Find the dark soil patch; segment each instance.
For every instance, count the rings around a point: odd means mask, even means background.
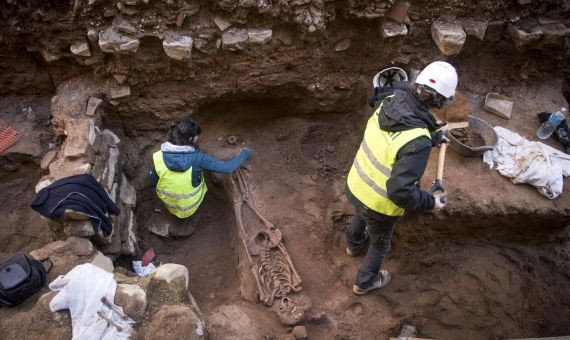
[[[473,129],[469,128],[462,128],[456,129],[450,131],[451,135],[457,139],[460,142],[468,146],[475,147],[486,146],[485,142],[483,138],[479,132]]]

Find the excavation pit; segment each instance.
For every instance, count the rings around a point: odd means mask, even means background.
[[[447,153],[444,180],[450,202],[442,212],[408,213],[397,226],[385,267],[394,279],[384,289],[357,298],[350,289],[363,258],[346,255],[345,231],[355,212],[344,196],[347,175],[372,110],[367,105],[372,74],[389,65],[418,70],[443,56],[431,37],[431,23],[442,19],[440,6],[419,2],[410,6],[409,22],[398,26],[382,24],[389,2],[276,2],[258,1],[259,9],[248,2],[150,2],[77,2],[73,5],[11,1],[1,5],[4,27],[0,41],[2,119],[25,135],[0,158],[0,253],[3,259],[15,252],[54,247],[93,256],[97,249],[83,238],[69,236],[29,208],[37,183],[64,167],[85,160],[107,164],[111,147],[120,151],[116,181],[102,181],[122,192],[120,183],[130,183],[136,193],[136,205],[124,203],[125,211],[134,211],[136,251],[127,257],[128,245],[109,256],[115,259],[116,278],[133,285],[143,280],[128,271],[130,261],[152,246],[159,262],[182,264],[188,269],[188,288],[206,319],[205,331],[214,339],[282,339],[291,336],[293,322],[305,326],[310,339],[389,339],[406,325],[413,325],[422,339],[501,339],[569,335],[570,327],[569,188],[556,200],[547,200],[530,186],[516,185],[482,163],[480,157],[466,158],[454,152]],[[568,27],[555,21],[566,13],[553,3],[529,11],[530,5],[498,2],[465,3],[445,10],[464,25],[453,32],[467,36],[459,54],[447,58],[460,73],[459,88],[466,101],[465,109],[495,126],[504,126],[532,140],[538,127],[535,113],[568,105],[560,91],[566,66],[563,47]],[[276,249],[272,234],[252,233],[244,244],[235,220],[236,195],[227,186],[228,176],[206,175],[209,191],[200,209],[189,221],[168,214],[147,179],[154,152],[160,148],[170,124],[188,114],[203,125],[198,147],[224,160],[248,146],[254,154],[240,172],[247,178],[252,205],[280,230],[281,240],[302,280],[300,293],[261,302],[247,252],[255,259],[266,248]],[[51,313],[48,303],[53,296],[46,288],[19,307],[0,309],[0,328],[6,338],[71,338],[69,312]],[[137,312],[136,334],[142,339],[187,337],[190,332],[189,296],[173,305],[157,296]],[[74,126],[89,129],[88,119],[105,135],[104,148],[91,155],[64,146],[77,136]],[[514,99],[513,114],[508,121],[482,110],[485,93],[501,92]],[[59,257],[49,280],[90,259],[74,254]],[[536,17],[525,36],[504,20],[504,13]],[[244,230],[257,230],[266,226],[253,210],[243,203]],[[428,189],[436,175],[437,151],[433,150],[420,186]],[[303,309],[302,322],[282,312],[280,306],[294,304]],[[130,44],[99,40],[117,35],[103,33],[112,28]],[[101,43],[114,46],[119,52],[102,51]],[[100,104],[87,114],[88,101]]]

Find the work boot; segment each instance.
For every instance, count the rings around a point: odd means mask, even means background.
[[[379,289],[385,286],[390,282],[391,278],[391,276],[387,270],[380,270],[377,279],[373,282],[371,286],[365,289],[362,288],[355,283],[353,286],[353,290],[354,294],[359,295],[363,295],[373,290]]]
[[[359,249],[352,251],[347,245],[346,250],[346,252],[349,256],[354,257],[358,256],[358,255],[363,248],[364,248],[365,244],[369,237],[368,229],[367,226],[364,232],[364,239],[363,244]]]

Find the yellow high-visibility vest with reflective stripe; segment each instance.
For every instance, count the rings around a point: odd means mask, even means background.
[[[158,151],[153,154],[154,167],[159,178],[156,188],[157,195],[165,205],[169,212],[180,218],[185,218],[194,214],[202,202],[207,191],[207,187],[202,175],[200,184],[196,187],[192,187],[192,167],[183,172],[172,171],[168,169],[163,159],[162,151]]]
[[[387,183],[396,160],[397,154],[401,147],[414,139],[423,136],[431,139],[429,131],[424,128],[416,128],[399,132],[388,132],[380,129],[378,117],[382,108],[383,102],[368,121],[365,131],[363,140],[354,160],[347,179],[347,184],[352,194],[361,202],[370,209],[388,216],[400,216],[404,215],[404,209],[398,206],[389,199],[387,193]]]

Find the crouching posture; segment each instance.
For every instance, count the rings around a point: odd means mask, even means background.
[[[446,200],[443,194],[433,194],[420,190],[419,183],[427,164],[431,148],[440,144],[442,140],[441,133],[433,133],[439,126],[428,109],[434,107],[441,107],[447,102],[451,101],[456,89],[458,79],[454,67],[445,62],[434,62],[425,68],[412,86],[404,82],[401,87],[374,89],[381,92],[373,102],[373,106],[379,105],[367,124],[362,142],[347,178],[347,197],[357,210],[347,232],[347,254],[355,257],[364,246],[366,239],[370,237],[370,244],[363,263],[357,274],[353,290],[355,294],[360,295],[385,286],[390,280],[390,274],[385,270],[380,270],[389,248],[391,239],[396,223],[406,210],[418,212],[444,208]]]
[[[196,144],[201,131],[199,124],[191,118],[187,117],[172,125],[168,134],[168,141],[161,145],[161,150],[153,153],[153,167],[149,179],[152,185],[156,187],[156,193],[170,213],[180,218],[186,218],[192,216],[197,210],[201,204],[207,192],[207,188],[202,171],[210,171],[222,173],[231,173],[238,169],[250,155],[249,149],[244,149],[235,157],[227,161],[219,160],[199,150]]]

